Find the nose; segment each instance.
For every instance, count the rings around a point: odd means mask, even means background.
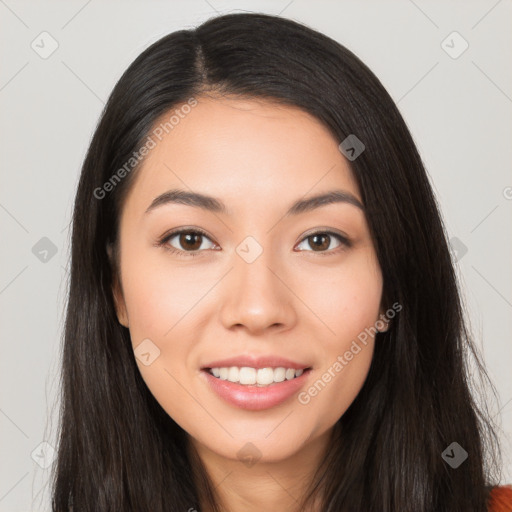
[[[268,330],[275,332],[292,328],[297,319],[294,303],[297,299],[293,292],[293,283],[285,271],[278,271],[283,268],[277,264],[269,251],[265,251],[253,262],[249,263],[235,253],[233,260],[233,269],[223,281],[222,302],[220,313],[222,323],[226,329],[244,329],[254,335],[263,333]]]

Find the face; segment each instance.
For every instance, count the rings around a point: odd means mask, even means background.
[[[128,327],[140,372],[150,391],[163,408],[197,443],[218,456],[235,460],[247,455],[270,461],[284,460],[329,431],[354,400],[366,379],[373,353],[374,327],[385,308],[381,307],[382,278],[355,180],[337,141],[317,119],[299,109],[263,101],[198,97],[198,102],[149,152],[127,196],[120,221],[119,285],[114,290],[119,322]],[[337,200],[307,202],[311,198],[329,193]],[[207,200],[194,194],[215,198]]]

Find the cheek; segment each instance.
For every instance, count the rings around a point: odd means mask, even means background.
[[[336,305],[327,321],[335,334],[325,335],[322,341],[322,362],[316,371],[309,385],[298,397],[298,402],[307,409],[310,417],[317,418],[317,428],[333,425],[346,411],[358,395],[366,379],[372,361],[374,349],[375,322],[377,317],[380,295],[371,293],[367,292],[348,294],[331,295],[333,301]]]
[[[374,343],[372,339],[365,344],[359,343],[349,346],[346,351],[341,350],[330,359],[327,364],[320,369],[310,383],[298,396],[298,402],[310,418],[316,418],[316,429],[323,431],[326,427],[334,425],[347,410],[358,395],[367,377],[373,354]]]
[[[185,419],[186,423],[181,424],[183,428],[191,428],[196,421],[205,421],[188,391],[194,357],[195,334],[199,322],[198,315],[202,312],[207,301],[200,301],[219,279],[214,272],[198,271],[197,267],[176,264],[168,265],[164,258],[153,258],[146,253],[133,251],[123,262],[123,289],[129,320],[130,335],[136,358],[137,365],[143,379],[153,395],[163,408],[174,418]],[[149,364],[144,364],[144,358],[136,355],[150,352]]]
[[[162,408],[186,430],[192,428],[197,422],[204,423],[205,419],[189,391],[191,350],[193,349],[193,342],[195,305],[211,286],[206,278],[198,278],[198,274],[183,268],[172,269],[157,262],[134,256],[124,262],[123,287],[128,314],[130,335],[140,373],[148,388]],[[149,365],[140,355],[149,352]]]
[[[202,296],[206,294],[215,282],[215,274],[208,277],[211,273],[201,272],[191,266],[185,267],[165,265],[165,261],[141,257],[133,257],[126,261],[123,270],[123,289],[129,318],[132,341],[136,344],[141,339],[154,337],[162,339],[172,337],[172,330],[186,317],[190,322],[190,315],[194,316],[196,307]]]
[[[355,259],[345,266],[341,266],[335,272],[331,271],[328,279],[317,274],[301,284],[314,292],[308,292],[308,304],[322,321],[322,363],[311,383],[298,398],[299,403],[308,409],[311,415],[322,419],[323,424],[333,424],[343,415],[358,394],[365,381],[372,360],[374,347],[375,323],[378,319],[382,290],[382,279],[380,270],[373,257]]]
[[[300,282],[300,295],[306,298],[307,305],[321,322],[322,337],[325,341],[327,351],[331,353],[335,350],[344,350],[344,344],[355,338],[368,327],[374,325],[378,318],[382,292],[382,276],[378,265],[374,256],[361,253],[349,257],[337,267],[324,268],[313,272],[302,272]]]

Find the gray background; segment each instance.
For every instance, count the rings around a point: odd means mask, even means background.
[[[512,61],[511,2],[491,0],[467,2],[414,0],[368,2],[291,0],[268,2],[181,1],[177,2],[105,1],[91,0],[43,3],[0,0],[0,46],[1,160],[0,219],[2,232],[0,282],[1,339],[0,380],[0,511],[49,510],[47,483],[52,452],[55,442],[60,340],[67,282],[69,220],[80,166],[103,105],[119,76],[142,50],[168,32],[192,27],[215,14],[243,10],[278,14],[301,21],[341,42],[359,56],[375,72],[399,106],[424,159],[438,197],[452,244],[474,334],[501,399],[491,410],[503,427],[504,471],[502,482],[512,482],[511,442],[512,432],[512,393],[511,364],[512,298],[511,273],[512,178],[510,171],[512,156]],[[53,39],[59,46],[53,54],[42,59],[41,52],[50,50]],[[470,46],[459,56],[465,41],[450,34],[456,30]]]

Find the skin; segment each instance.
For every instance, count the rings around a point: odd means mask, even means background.
[[[148,337],[161,354],[147,366],[136,360],[142,376],[160,405],[186,432],[210,474],[225,508],[233,511],[298,510],[298,500],[328,446],[332,428],[354,400],[366,379],[373,353],[374,339],[370,336],[360,352],[305,406],[294,396],[281,405],[261,411],[247,411],[226,403],[209,388],[199,368],[212,360],[244,354],[274,354],[307,363],[314,368],[302,390],[306,390],[329,369],[364,329],[373,326],[385,309],[381,303],[383,280],[363,210],[345,202],[332,204],[286,218],[284,212],[296,200],[338,188],[362,199],[348,162],[338,148],[339,143],[316,118],[297,108],[254,99],[198,97],[198,103],[148,154],[127,197],[120,220],[120,275],[114,291],[119,322],[129,328],[134,349]],[[205,193],[225,202],[230,215],[209,212],[189,205],[166,204],[144,213],[155,197],[172,188]],[[171,230],[182,227],[204,229],[209,237],[199,237],[197,257],[190,257],[192,243],[177,235],[166,243],[184,252],[182,257],[154,244]],[[264,252],[251,264],[240,257],[235,248],[249,235],[259,243]],[[328,237],[320,250],[304,235],[313,232],[325,233],[327,228],[345,234],[353,243],[347,248],[334,237]],[[251,467],[238,459],[237,452],[249,442],[256,446],[261,458]]]

